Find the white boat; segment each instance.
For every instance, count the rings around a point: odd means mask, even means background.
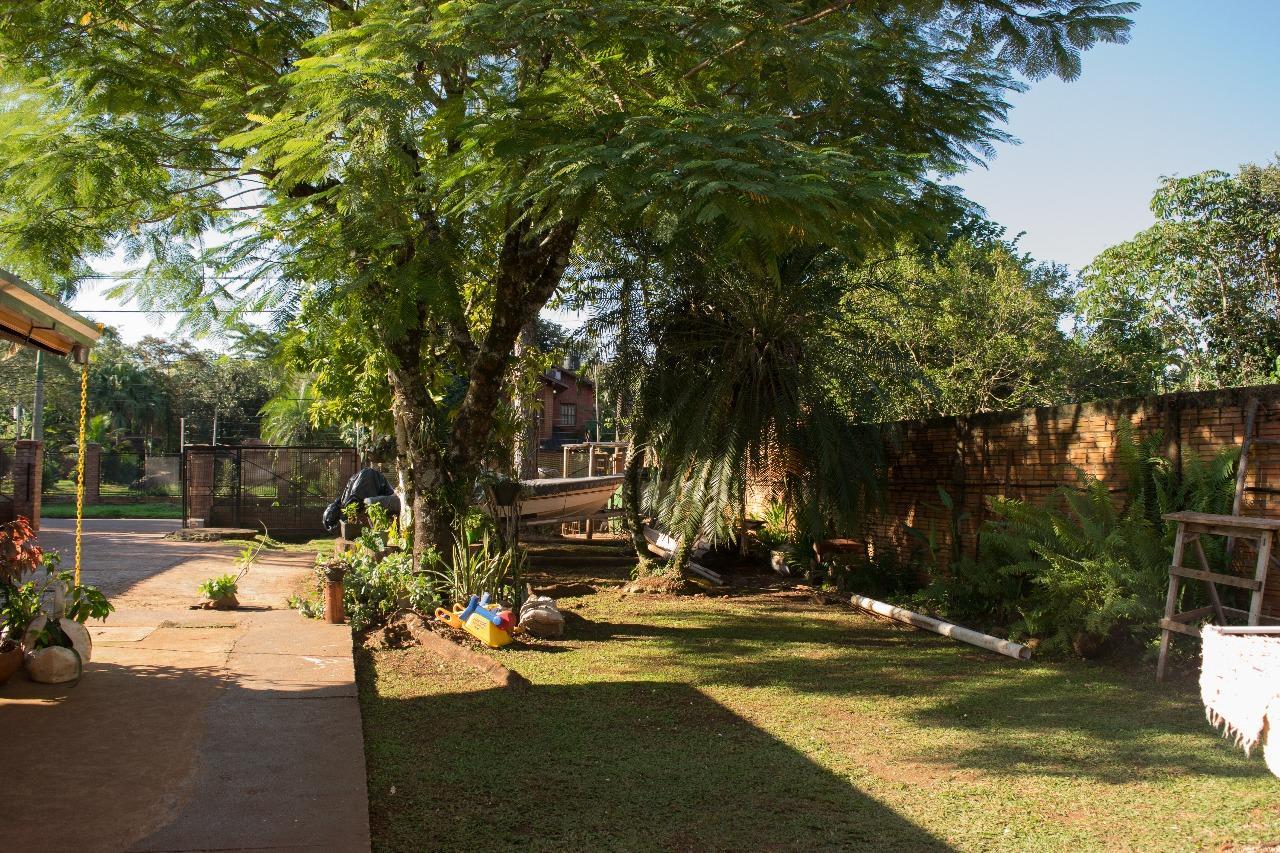
[[[679,542],[668,533],[646,525],[643,529],[643,534],[649,551],[654,554],[664,559],[670,559],[679,547]],[[701,558],[710,549],[706,542],[698,540],[689,554],[695,559]]]
[[[571,478],[560,477],[522,481],[522,492],[519,502],[519,518],[521,523],[530,524],[550,523],[592,516],[601,511],[620,486],[624,478],[622,474]]]

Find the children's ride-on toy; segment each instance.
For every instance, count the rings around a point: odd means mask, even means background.
[[[436,612],[437,618],[453,627],[465,630],[490,647],[497,648],[512,642],[512,630],[515,624],[511,611],[502,609],[500,604],[490,602],[489,592],[479,596],[472,595],[466,608],[460,608],[457,604],[452,612],[439,607]]]

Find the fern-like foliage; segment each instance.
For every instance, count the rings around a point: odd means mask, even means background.
[[[1077,470],[1078,484],[1060,489],[1043,503],[1001,498],[991,501],[992,519],[982,529],[978,559],[961,559],[927,593],[958,618],[970,617],[1009,629],[1016,638],[1038,637],[1049,652],[1092,645],[1118,634],[1144,643],[1156,635],[1166,590],[1175,527],[1162,519],[1163,514],[1186,509],[1221,513],[1230,511],[1238,450],[1229,447],[1208,458],[1184,452],[1180,472],[1163,453],[1164,436],[1157,431],[1140,438],[1125,420],[1117,430],[1116,465],[1118,477],[1107,482]],[[1220,545],[1205,544],[1212,565],[1220,565],[1224,558]]]

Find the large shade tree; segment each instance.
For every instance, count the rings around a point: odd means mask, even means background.
[[[711,229],[728,245],[740,240],[779,248],[882,234],[911,219],[943,191],[930,182],[987,153],[1020,76],[1077,75],[1082,48],[1126,38],[1134,4],[1073,0],[706,0],[677,4],[647,0],[452,0],[34,0],[0,8],[0,59],[7,104],[0,122],[0,256],[27,276],[72,288],[96,255],[120,246],[143,267],[134,291],[147,302],[203,309],[205,318],[275,307],[309,338],[309,352],[335,350],[317,379],[378,399],[359,386],[385,383],[419,542],[442,539],[492,446],[517,338],[556,290],[580,243],[614,230],[642,228],[661,241],[692,227]]]
[[[1163,180],[1151,200],[1157,223],[1128,241],[1106,249],[1084,272],[1079,294],[1080,336],[1096,363],[1092,379],[1099,395],[1116,396],[1272,382],[1280,372],[1280,163],[1243,166],[1234,174],[1216,170]]]

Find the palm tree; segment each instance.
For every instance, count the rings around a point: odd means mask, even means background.
[[[293,383],[285,385],[279,394],[266,402],[260,409],[262,437],[269,443],[275,445],[286,445],[301,444],[312,435],[315,428],[313,421],[313,411],[320,399],[315,389],[313,378],[305,374],[296,378]]]
[[[674,563],[680,569],[695,538],[721,540],[728,537],[743,513],[748,476],[763,475],[780,487],[802,537],[818,538],[832,525],[853,526],[868,503],[876,498],[884,459],[881,435],[876,426],[854,424],[851,415],[859,406],[842,391],[841,379],[857,371],[858,350],[842,337],[838,317],[843,291],[832,254],[813,247],[774,257],[750,254],[731,264],[711,267],[696,261],[670,277],[660,297],[650,293],[645,324],[649,355],[638,379],[632,424],[634,439],[627,489],[635,516],[640,515],[642,465],[651,462],[643,503],[683,543]]]

